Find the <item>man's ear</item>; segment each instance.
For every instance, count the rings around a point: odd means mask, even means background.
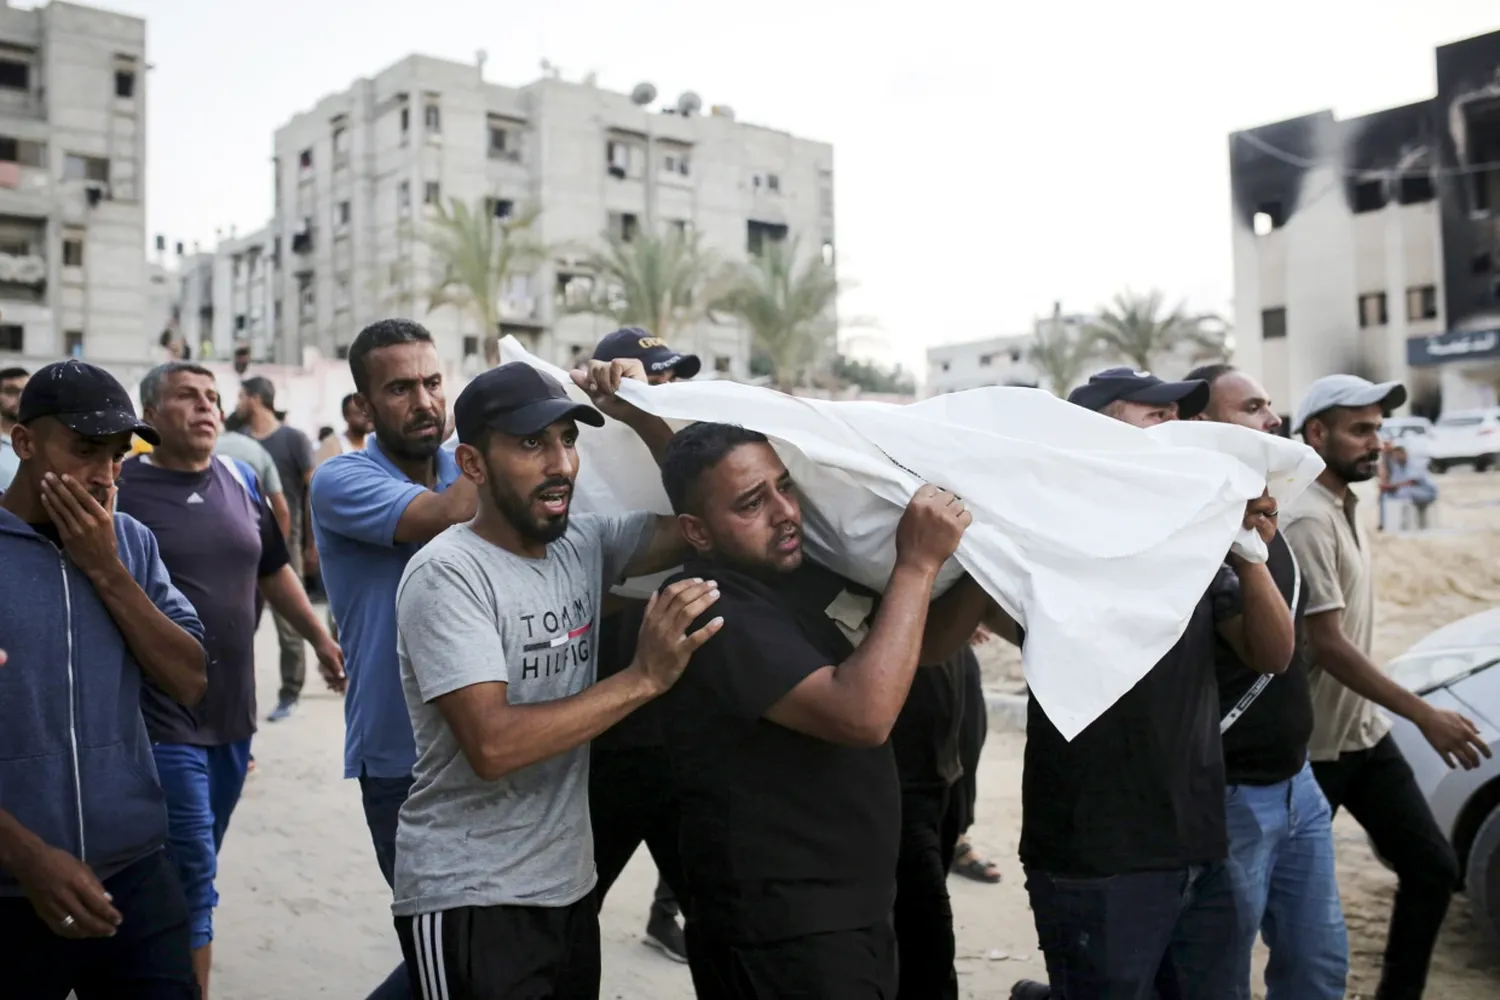
[[[27,462],[36,456],[36,442],[34,429],[26,425],[18,424],[11,430],[11,444],[19,459]]]
[[[702,518],[695,515],[683,513],[677,517],[680,530],[684,538],[695,551],[700,554],[706,554],[712,549],[706,525]]]
[[[482,457],[478,449],[471,445],[460,443],[455,450],[455,458],[463,474],[479,486],[485,485],[487,481],[487,471]]]

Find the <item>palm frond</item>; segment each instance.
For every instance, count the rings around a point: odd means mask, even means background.
[[[833,311],[841,288],[835,274],[820,258],[810,258],[797,267],[797,241],[769,243],[760,255],[737,267],[715,307],[741,321],[751,330],[755,349],[770,362],[776,384],[786,389],[796,384],[815,360],[831,351],[839,329]]]

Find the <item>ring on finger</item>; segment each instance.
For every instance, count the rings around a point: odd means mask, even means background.
[[[76,926],[76,920],[72,914],[66,914],[60,924],[61,929],[65,930],[69,930]]]

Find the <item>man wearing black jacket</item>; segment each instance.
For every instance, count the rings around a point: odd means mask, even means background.
[[[1269,543],[1268,569],[1294,615],[1296,649],[1287,670],[1279,676],[1255,673],[1222,639],[1215,645],[1226,784],[1226,814],[1231,854],[1244,871],[1242,902],[1252,920],[1242,930],[1236,996],[1249,1000],[1251,987],[1250,957],[1256,934],[1263,932],[1271,954],[1265,974],[1267,1000],[1338,1000],[1344,996],[1349,948],[1336,880],[1330,810],[1306,757],[1314,721],[1304,646],[1303,617],[1308,597],[1297,561],[1279,530]],[[1255,379],[1227,364],[1200,367],[1188,376],[1210,384],[1210,402],[1199,419],[1236,424],[1274,435],[1281,423],[1264,388]]]

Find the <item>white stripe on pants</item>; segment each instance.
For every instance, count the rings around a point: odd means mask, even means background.
[[[449,1000],[449,996],[443,952],[442,921],[443,912],[439,912],[417,915],[413,920],[412,928],[419,980],[422,986],[423,1000]]]

